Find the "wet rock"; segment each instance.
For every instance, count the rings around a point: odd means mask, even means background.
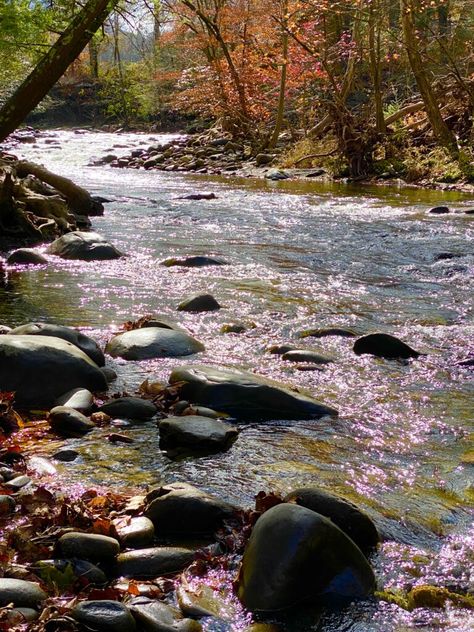
[[[137,579],[147,579],[178,572],[182,570],[194,561],[194,552],[188,549],[175,547],[154,547],[150,548],[129,551],[119,554],[116,561],[115,572],[118,577],[125,577]]]
[[[274,156],[270,154],[261,153],[257,155],[255,159],[256,164],[258,167],[266,165],[270,163],[274,160]]]
[[[105,535],[75,532],[71,532],[65,534],[60,537],[57,543],[58,551],[66,558],[72,558],[83,559],[94,563],[107,562],[111,562],[118,554],[120,550],[119,542],[114,538]]]
[[[337,336],[341,337],[350,338],[357,337],[357,334],[353,330],[344,328],[332,327],[327,328],[318,328],[305,330],[298,333],[298,337],[301,338],[311,337],[320,338],[332,336]]]
[[[36,583],[28,581],[10,578],[0,578],[0,607],[7,606],[10,602],[15,606],[20,607],[35,608],[44,601],[47,597],[46,593]]]
[[[376,547],[380,539],[377,529],[370,517],[353,504],[340,497],[330,494],[312,486],[311,488],[300,488],[291,492],[284,498],[285,502],[296,504],[316,512],[328,518],[350,537],[365,555]]]
[[[243,333],[248,329],[245,325],[237,323],[231,323],[229,324],[225,324],[221,326],[220,332],[224,334],[231,333],[239,334]]]
[[[445,206],[438,206],[431,208],[428,212],[431,214],[446,214],[450,212],[449,208]]]
[[[474,215],[474,209],[467,209],[469,210],[465,210],[464,213],[470,215]]]
[[[196,200],[208,200],[217,199],[217,195],[211,192],[209,193],[202,193],[190,194],[179,197],[178,199]]]
[[[148,327],[130,331],[117,335],[109,341],[105,351],[113,357],[120,357],[126,360],[142,360],[155,358],[185,356],[204,351],[204,345],[184,332],[156,327]]]
[[[159,425],[160,439],[160,448],[166,450],[173,450],[177,448],[184,448],[190,452],[216,452],[228,449],[238,436],[238,429],[218,420],[203,416],[193,415],[189,415],[182,417],[169,417],[161,421]]]
[[[356,340],[353,347],[354,352],[358,355],[364,354],[368,354],[389,359],[395,359],[399,358],[403,359],[414,358],[418,358],[421,354],[396,337],[385,333],[377,333],[364,336]]]
[[[28,471],[33,472],[37,476],[51,476],[57,474],[57,469],[53,464],[50,459],[44,457],[33,455],[26,460],[26,463]]]
[[[10,333],[12,329],[9,327],[5,325],[0,325],[0,335],[4,335]],[[2,271],[1,266],[1,261],[0,264],[0,275]]]
[[[18,491],[24,487],[31,483],[32,479],[26,475],[20,475],[22,476],[17,476],[3,483],[3,486],[13,491],[14,492]]]
[[[236,508],[224,501],[186,483],[174,483],[151,491],[147,496],[147,503],[145,515],[152,520],[158,535],[169,534],[189,535],[196,534],[211,534],[222,525],[223,520],[232,516]]]
[[[96,630],[102,632],[134,632],[136,629],[135,621],[129,609],[123,604],[119,602],[110,600],[100,600],[96,601],[86,601],[78,603],[71,611],[71,616],[77,621],[89,630]]]
[[[321,597],[349,599],[364,598],[373,592],[375,585],[373,572],[362,552],[347,535],[329,520],[321,515],[303,507],[285,503],[266,511],[257,521],[245,551],[237,582],[237,595],[244,605],[252,611],[269,611],[280,610]]]
[[[63,437],[79,437],[84,435],[91,431],[96,427],[94,423],[79,411],[75,409],[62,406],[56,406],[49,412],[49,423],[52,430],[59,435]]]
[[[50,559],[37,562],[31,567],[35,574],[47,583],[54,582],[54,578],[61,574],[69,577],[72,573],[81,583],[81,585],[89,584],[102,585],[107,583],[108,579],[103,571],[93,564],[85,560],[75,559]]]
[[[295,349],[297,350],[292,350],[285,353],[281,356],[283,361],[302,362],[318,364],[327,364],[335,361],[333,357],[325,356],[315,351],[311,350],[299,350]]]
[[[221,614],[222,610],[226,611],[228,617],[228,609],[229,605],[225,603],[224,598],[219,595],[209,586],[205,584],[200,584],[196,590],[187,589],[182,585],[177,588],[177,598],[178,604],[183,614],[198,618],[207,617],[222,618]]]
[[[153,402],[136,397],[122,397],[120,398],[112,399],[101,406],[99,410],[112,417],[131,419],[144,420],[152,418],[157,413],[157,409]]]
[[[34,265],[40,265],[47,264],[48,260],[40,253],[32,249],[25,248],[21,248],[16,250],[9,254],[7,259],[7,263],[11,265],[15,264]]]
[[[17,626],[36,621],[40,617],[39,612],[32,608],[27,608],[24,607],[20,608],[13,608],[5,613],[6,618],[6,622],[11,626],[11,629],[18,629]]]
[[[130,609],[137,622],[145,632],[202,632],[202,626],[197,622],[191,619],[185,619],[179,610],[163,602],[145,597],[135,597],[129,604]]]
[[[88,356],[99,366],[103,366],[105,362],[104,354],[94,340],[78,331],[74,329],[64,326],[45,323],[29,323],[13,329],[9,334],[13,335],[45,336],[58,338],[66,341],[76,346]]]
[[[293,346],[289,345],[273,345],[269,347],[268,346],[267,352],[271,354],[278,355],[282,355],[286,353],[297,349]]]
[[[115,370],[109,367],[101,367],[101,370],[108,384],[109,383],[110,383],[117,379],[117,374]]]
[[[78,231],[69,233],[58,238],[48,247],[47,252],[65,259],[71,259],[87,261],[116,259],[125,256],[120,251],[108,242],[101,236],[93,232],[82,232]]]
[[[81,412],[88,412],[92,409],[94,402],[93,395],[88,389],[77,388],[71,390],[59,397],[56,401],[56,405],[74,409]]]
[[[178,307],[178,311],[197,312],[213,311],[218,310],[222,307],[213,296],[209,294],[198,294],[183,301]]]
[[[190,257],[178,258],[170,258],[163,261],[159,264],[168,267],[178,266],[187,267],[197,267],[216,266],[227,265],[227,262],[225,260],[212,257],[208,256],[188,256]]]
[[[174,369],[170,377],[170,384],[183,383],[179,388],[179,396],[193,403],[224,412],[237,419],[254,421],[268,419],[308,419],[317,418],[327,415],[337,415],[337,411],[319,402],[311,397],[289,389],[280,384],[254,374],[226,369],[220,369],[204,366],[193,366]]]
[[[265,178],[269,180],[276,181],[289,179],[289,174],[282,170],[276,169],[272,169],[265,174]]]
[[[71,462],[77,459],[79,455],[79,452],[73,449],[64,448],[56,452],[53,456],[53,458],[59,461],[64,462]]]
[[[16,505],[15,500],[11,496],[7,495],[0,495],[0,516],[8,515],[14,512]]]
[[[137,517],[131,518],[128,524],[116,523],[116,531],[120,541],[124,547],[131,548],[139,548],[148,546],[153,543],[155,530],[152,521],[148,518],[144,516],[139,516]]]

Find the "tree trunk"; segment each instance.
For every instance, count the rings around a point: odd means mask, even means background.
[[[426,68],[426,64],[423,60],[420,50],[419,41],[419,33],[416,28],[414,19],[418,9],[417,0],[401,0],[401,17],[403,29],[405,47],[408,55],[409,62],[415,78],[421,96],[424,102],[427,115],[434,134],[439,143],[444,147],[456,158],[459,152],[456,140],[453,134],[446,124],[441,114],[440,109],[432,88],[432,82]]]
[[[74,18],[69,26],[48,51],[33,70],[0,110],[0,143],[20,125],[26,117],[40,102],[52,87],[61,77],[69,66],[79,55],[105,20],[119,0],[89,0]]]
[[[282,36],[282,54],[283,58],[282,62],[280,80],[279,97],[275,125],[268,147],[272,148],[276,145],[283,123],[285,108],[285,97],[288,61],[288,49],[289,39],[287,27],[287,21],[286,17],[288,10],[288,0],[284,0],[282,4],[282,25],[283,29]]]
[[[380,6],[377,0],[375,4],[371,4],[369,10],[369,20],[368,24],[369,32],[369,53],[371,73],[374,92],[374,101],[376,120],[376,129],[379,134],[384,134],[386,130],[383,109],[383,101],[381,85],[382,83],[380,57],[380,25],[378,22],[380,19]]]

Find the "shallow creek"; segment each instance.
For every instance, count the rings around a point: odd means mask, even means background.
[[[23,146],[15,152],[73,179],[93,193],[112,199],[103,217],[93,218],[93,228],[129,255],[119,261],[87,263],[52,260],[46,268],[11,270],[7,289],[0,289],[0,322],[11,326],[37,320],[79,327],[103,344],[122,322],[148,314],[162,314],[175,318],[207,346],[200,357],[135,363],[110,361],[120,376],[112,391],[134,391],[145,378],[165,380],[174,366],[197,363],[244,368],[302,388],[341,411],[338,420],[247,424],[229,453],[172,462],[159,451],[156,424],[127,425],[119,430],[135,439],[133,444],[109,445],[100,431],[84,440],[67,441],[81,452],[81,460],[58,468],[70,483],[142,486],[183,479],[248,507],[259,490],[286,492],[298,486],[316,485],[349,498],[368,511],[388,538],[373,561],[382,587],[395,589],[425,583],[472,589],[474,560],[473,503],[474,369],[457,367],[456,363],[474,352],[474,216],[461,212],[474,206],[474,200],[463,194],[390,187],[355,187],[299,181],[273,182],[86,166],[91,158],[153,144],[164,137],[147,135],[57,132],[58,147],[39,140],[37,146]],[[406,612],[391,604],[356,604],[341,613],[284,624],[291,632],[444,630],[463,632],[474,628],[474,616],[456,609]],[[361,333],[381,331],[395,334],[426,355],[408,364],[354,355],[350,339],[335,337],[297,341],[298,330],[327,326],[349,327]],[[322,371],[304,372],[263,350],[276,343],[315,348],[338,358]],[[231,265],[214,268],[164,268],[158,263],[166,257],[208,253],[225,258]],[[225,308],[209,314],[176,314],[177,304],[189,294],[204,290],[213,294]],[[245,627],[246,615],[239,611],[228,623],[208,623],[208,630],[236,631]],[[221,325],[234,322],[257,324],[243,334],[220,334]],[[185,194],[214,191],[218,199],[195,201],[177,199]],[[428,215],[428,209],[441,203],[451,207],[449,216]],[[52,454],[60,442],[42,446],[44,455]],[[453,253],[453,258],[438,258],[441,253]]]

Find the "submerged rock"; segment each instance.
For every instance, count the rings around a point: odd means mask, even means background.
[[[337,411],[319,402],[311,397],[291,390],[281,385],[254,374],[226,369],[220,369],[203,366],[177,368],[171,372],[170,384],[183,383],[179,388],[179,394],[182,399],[226,413],[237,419],[257,421],[264,419],[306,419],[319,418],[326,415],[337,415]]]
[[[137,579],[149,579],[172,573],[179,572],[189,565],[194,561],[194,552],[188,549],[173,547],[154,547],[129,551],[119,554],[116,561],[115,572],[118,577],[125,577]]]
[[[187,267],[194,267],[217,266],[227,265],[226,261],[222,259],[218,259],[213,257],[207,256],[188,256],[190,257],[178,258],[170,258],[165,260],[161,262],[161,265],[168,267],[178,266]]]
[[[71,616],[88,630],[96,630],[102,632],[134,632],[136,628],[135,620],[127,606],[117,601],[107,600],[99,600],[95,601],[83,601],[75,605],[71,612]]]
[[[99,410],[112,417],[118,417],[128,419],[133,419],[144,420],[152,418],[157,413],[157,409],[152,401],[143,399],[136,397],[122,397],[110,400],[101,406]]]
[[[47,597],[46,593],[41,589],[39,585],[33,582],[18,579],[8,578],[0,578],[0,607],[6,606],[12,602],[14,606],[23,607],[29,607],[34,608],[44,601]]]
[[[48,263],[48,260],[40,253],[32,249],[26,248],[20,248],[10,253],[7,259],[7,263],[11,265],[15,264],[28,265],[43,265]]]
[[[96,342],[89,337],[74,329],[64,326],[45,323],[28,323],[11,330],[10,335],[29,335],[55,337],[66,341],[76,346],[93,360],[100,367],[105,364],[105,358],[103,353]]]
[[[351,599],[368,597],[373,591],[375,586],[374,574],[362,552],[346,534],[324,516],[303,507],[284,503],[266,511],[257,521],[245,551],[237,581],[237,594],[244,606],[254,611],[272,611],[285,609],[306,601],[313,601],[319,597]]]
[[[237,509],[223,500],[196,488],[186,483],[173,483],[151,491],[147,496],[147,506],[145,512],[146,516],[154,523],[157,534],[177,534],[182,535],[205,534],[211,534],[222,525],[223,520],[232,516]]]
[[[70,390],[80,387],[93,391],[106,391],[107,383],[99,367],[83,352],[71,343],[55,337],[7,334],[0,336],[0,390],[16,392],[15,402],[20,406],[49,406],[55,403],[58,397]]]
[[[291,492],[284,498],[285,502],[294,503],[318,513],[328,518],[351,538],[365,554],[374,549],[380,540],[377,529],[370,517],[353,504],[340,497],[330,494],[317,488],[298,488]]]
[[[238,436],[238,429],[219,420],[197,415],[188,415],[181,417],[169,417],[161,421],[159,425],[160,439],[160,449],[171,450],[178,448],[183,448],[190,452],[216,452],[228,449]]]
[[[330,327],[326,328],[319,328],[304,330],[298,333],[298,337],[301,338],[311,337],[320,338],[332,336],[336,336],[350,338],[357,337],[357,334],[353,330],[344,328],[334,327]]]
[[[418,358],[421,354],[396,337],[385,333],[373,333],[357,339],[354,344],[353,349],[357,355],[368,354],[389,359],[395,359],[399,358],[403,359],[414,358]]]
[[[165,357],[172,357],[185,356],[204,351],[204,345],[184,332],[158,327],[148,327],[130,331],[117,335],[109,341],[106,347],[106,352],[113,357],[120,357],[126,360],[141,360]]]
[[[296,349],[284,353],[282,356],[282,360],[286,361],[311,363],[318,364],[327,364],[333,362],[334,358],[327,356],[325,356],[313,350]]]
[[[93,232],[84,232],[78,231],[65,234],[57,239],[48,247],[47,252],[65,259],[71,259],[87,261],[116,259],[125,255],[98,234]]]
[[[187,299],[180,303],[178,307],[178,311],[196,312],[215,311],[221,309],[221,306],[213,296],[209,294],[198,294]]]
[[[202,632],[202,627],[198,622],[191,619],[185,619],[180,611],[166,603],[145,597],[136,597],[128,604],[138,624],[142,627],[145,632]]]

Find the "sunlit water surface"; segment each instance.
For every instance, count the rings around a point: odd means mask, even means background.
[[[196,362],[247,369],[304,388],[341,412],[337,420],[247,424],[229,453],[172,462],[159,451],[156,424],[129,425],[119,430],[134,438],[134,444],[108,444],[100,431],[84,440],[68,441],[80,451],[82,459],[61,469],[69,481],[98,484],[143,486],[183,479],[248,507],[259,489],[287,492],[298,486],[315,485],[350,498],[370,513],[387,539],[374,560],[381,587],[401,589],[426,582],[471,591],[474,561],[473,506],[473,369],[456,367],[456,362],[474,353],[474,216],[463,214],[474,202],[462,194],[380,187],[364,188],[306,182],[271,182],[85,166],[93,158],[109,152],[122,153],[163,140],[160,136],[58,132],[59,147],[43,143],[22,147],[15,153],[41,163],[109,199],[104,217],[93,218],[93,227],[129,255],[114,262],[66,262],[53,257],[47,268],[11,270],[8,289],[1,290],[0,321],[11,326],[36,320],[77,326],[104,343],[123,321],[149,314],[162,314],[175,318],[207,346],[199,357],[134,363],[109,360],[120,376],[113,390],[133,392],[145,378],[165,380],[173,367]],[[474,618],[457,609],[406,612],[391,604],[355,604],[343,612],[283,623],[284,630],[305,632],[309,630],[367,632],[418,630],[468,631],[474,628]],[[407,364],[354,355],[351,340],[335,337],[297,342],[296,333],[304,328],[334,326],[351,327],[360,333],[383,331],[397,335],[427,355]],[[335,355],[338,360],[321,371],[304,372],[263,351],[274,343],[298,344]],[[225,258],[231,265],[197,269],[165,268],[158,263],[167,257],[210,253]],[[182,298],[199,291],[211,292],[225,308],[209,314],[175,313]],[[247,619],[242,613],[230,617],[231,623],[208,622],[208,630],[240,630]],[[240,335],[219,333],[223,323],[256,323],[256,327]],[[188,201],[178,197],[203,191],[217,194],[215,201]],[[429,207],[447,203],[455,211],[446,216],[427,215]],[[59,443],[44,445],[45,454],[52,453]],[[440,253],[452,253],[456,257],[437,259]]]

